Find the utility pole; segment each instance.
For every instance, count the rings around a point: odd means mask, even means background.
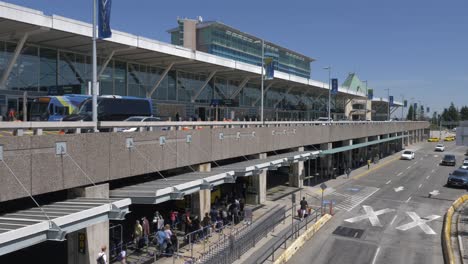
[[[96,41],[97,37],[96,30],[97,0],[93,0],[93,27],[92,48],[92,120],[94,123],[94,132],[98,132],[97,123],[98,120],[97,115],[97,85],[98,87],[97,80],[97,60]]]
[[[329,86],[328,97],[328,122],[331,123],[331,66],[329,66],[322,69],[327,70],[328,70],[329,79],[328,82]]]

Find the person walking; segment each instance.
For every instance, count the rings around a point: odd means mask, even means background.
[[[304,196],[300,202],[300,208],[301,216],[300,214],[301,220],[301,221],[303,220],[307,211],[307,208],[308,204],[305,197]]]
[[[164,219],[160,213],[158,212],[160,211],[156,211],[153,220],[153,224],[155,231],[161,230],[164,226]]]
[[[205,213],[205,216],[202,221],[202,224],[204,232],[204,236],[210,236],[211,234],[212,223],[212,219],[209,215],[209,213]]]
[[[368,171],[370,169],[371,161],[369,158],[367,161],[367,163]]]
[[[106,252],[107,248],[104,244],[101,248],[101,250],[98,254],[98,256],[96,260],[97,264],[107,264],[107,259]]]
[[[348,180],[351,173],[351,168],[348,167],[346,170],[346,173]]]

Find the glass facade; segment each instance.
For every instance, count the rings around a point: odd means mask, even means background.
[[[21,107],[20,101],[24,90],[31,97],[45,95],[54,95],[70,93],[86,94],[92,73],[91,57],[83,54],[34,45],[26,44],[20,54],[6,82],[4,90],[0,90],[0,112],[4,116],[8,107]],[[192,97],[198,93],[208,77],[204,74],[171,70],[163,80],[151,97],[158,103],[165,105],[172,105],[183,106],[186,112],[181,112],[179,116],[187,118],[198,112],[213,113],[211,104],[213,99],[233,99],[240,105],[232,108],[223,107],[224,117],[229,118],[233,116],[232,112],[235,112],[235,118],[258,118],[260,101],[260,84],[248,83],[234,98],[230,98],[241,83],[242,79],[228,79],[216,76],[211,79],[196,100],[192,103]],[[117,60],[110,60],[105,69],[101,71],[105,58],[99,57],[98,62],[98,73],[102,72],[99,79],[100,83],[100,94],[110,94],[146,97],[163,73],[165,69],[147,65]],[[314,118],[312,114],[304,114],[308,112],[319,112],[326,108],[315,109],[313,101],[298,91],[294,91],[284,97],[286,87],[273,87],[265,95],[265,118],[271,120],[280,117],[286,118],[301,117],[307,119]],[[4,72],[16,48],[16,43],[0,41],[0,75]],[[163,110],[169,112],[172,110]]]
[[[201,23],[202,27],[197,30],[197,50],[203,51],[212,54],[242,62],[261,66],[261,56],[262,51],[261,46],[256,40],[222,24],[214,22],[207,22],[206,26]],[[276,70],[306,78],[310,78],[310,59],[275,45],[269,43],[265,43],[265,56],[273,58]],[[179,25],[177,29],[171,31],[171,43],[175,45],[183,45],[183,23],[179,21]]]

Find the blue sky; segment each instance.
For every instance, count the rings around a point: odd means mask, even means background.
[[[365,0],[331,0],[327,1],[293,0],[250,1],[180,0],[176,1],[162,0],[114,0],[111,22],[113,28],[130,33],[168,42],[170,38],[166,30],[175,26],[177,16],[193,18],[200,15],[206,20],[218,20],[244,31],[317,59],[312,65],[312,79],[327,81],[328,75],[322,68],[331,64],[333,68],[333,76],[339,78],[341,84],[349,72],[357,72],[360,79],[369,81],[369,85],[375,89],[376,96],[386,96],[385,88],[390,88],[392,93],[399,101],[402,93],[407,99],[414,98],[431,107],[431,111],[447,106],[452,100],[458,107],[468,103],[468,1],[464,0],[437,1],[433,0],[395,0],[387,1]],[[92,0],[10,0],[6,2],[41,10],[48,14],[55,14],[90,22]]]

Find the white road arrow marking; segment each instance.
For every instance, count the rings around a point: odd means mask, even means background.
[[[429,193],[430,195],[435,196],[440,194],[441,193],[437,190],[433,190],[433,191]]]
[[[436,215],[431,215],[427,217],[424,219],[420,218],[415,212],[407,212],[408,215],[412,218],[413,222],[396,227],[396,229],[403,231],[405,231],[415,227],[418,226],[423,230],[423,232],[429,235],[436,235],[436,232],[429,227],[426,223],[427,223],[436,219],[440,218],[440,216]]]
[[[395,188],[394,189],[395,192],[399,192],[404,190],[404,187],[402,186]]]
[[[381,227],[382,226],[378,217],[378,215],[379,215],[395,211],[395,209],[390,209],[388,208],[377,211],[374,212],[373,208],[370,206],[363,205],[362,207],[366,213],[363,215],[347,219],[344,221],[351,223],[357,222],[362,220],[369,219],[370,222],[372,226],[377,226]]]
[[[391,180],[390,180],[386,182],[387,185],[391,183]]]
[[[401,172],[396,175],[399,176],[400,176],[404,173],[402,172]]]

